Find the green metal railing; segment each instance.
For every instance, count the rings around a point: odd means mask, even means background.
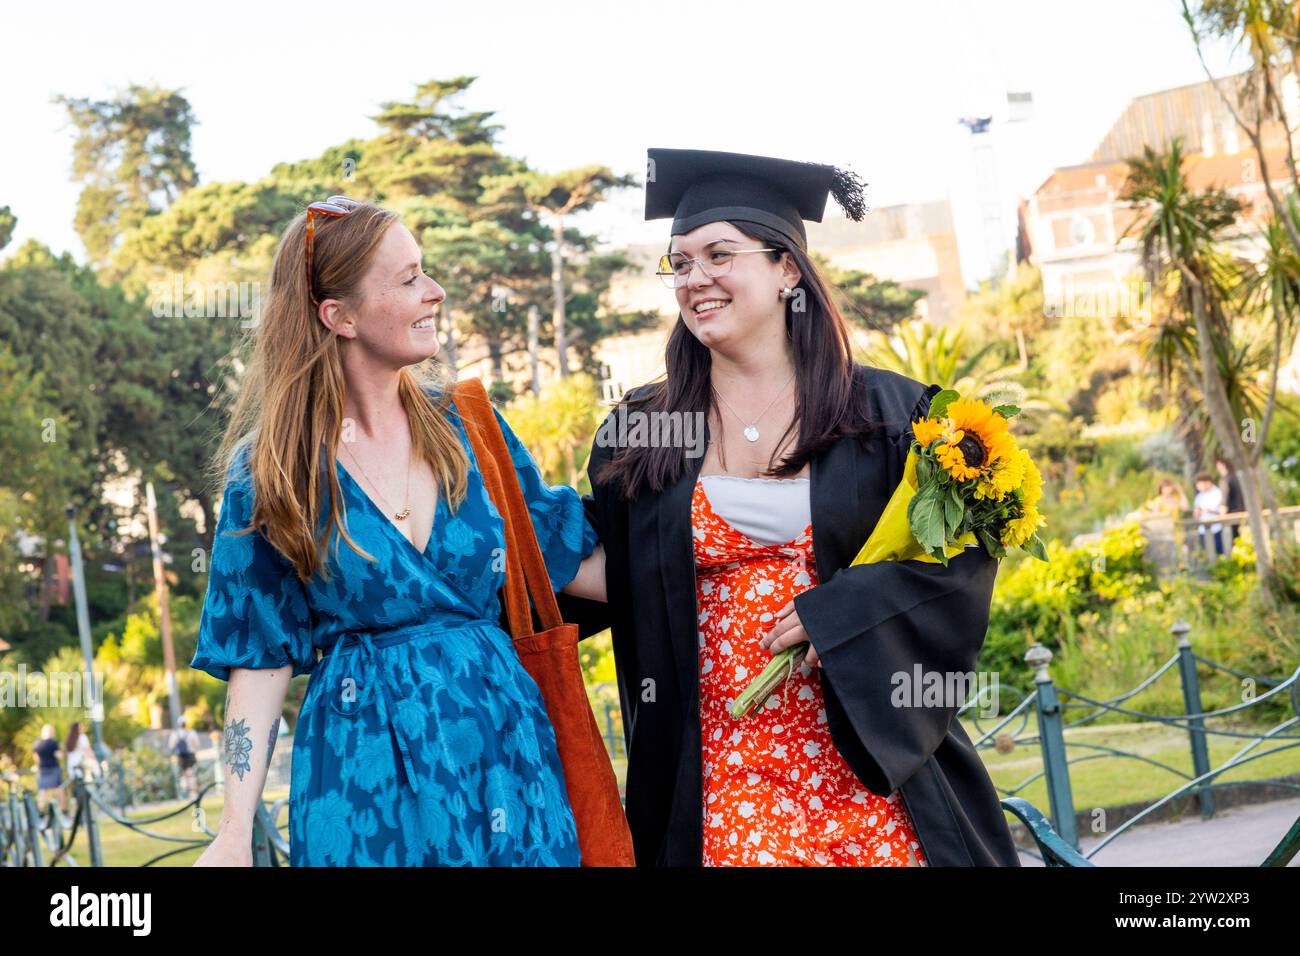
[[[1280,777],[1224,782],[1216,778],[1254,761],[1300,746],[1300,667],[1284,680],[1246,674],[1193,653],[1188,624],[1178,621],[1170,628],[1177,641],[1177,651],[1137,686],[1109,700],[1099,700],[1056,686],[1050,674],[1051,651],[1035,642],[1024,657],[1034,671],[1034,689],[992,727],[984,731],[977,716],[972,717],[980,734],[973,742],[977,748],[1005,750],[1018,745],[1038,745],[1043,766],[1010,788],[997,788],[1005,797],[1001,805],[1020,819],[1035,839],[1036,848],[1025,850],[1050,865],[1084,865],[1102,849],[1177,798],[1194,792],[1203,818],[1215,814],[1214,790],[1232,787],[1267,786],[1300,791],[1300,783]],[[1070,773],[1073,766],[1099,759],[1138,760],[1182,779],[1182,783],[1123,822],[1084,854],[1080,853]],[[1065,738],[1065,731],[1085,726],[1110,712],[1186,730],[1193,769],[1191,773],[1131,750]],[[1269,689],[1244,703],[1209,711],[1203,710],[1198,664]],[[1136,709],[1126,704],[1169,673],[1178,673],[1184,710],[1183,714],[1155,714]],[[1270,700],[1286,700],[1292,712],[1260,734],[1210,726],[1209,721],[1240,716]],[[1298,819],[1261,866],[1285,866],[1300,850],[1300,823]],[[1243,740],[1242,747],[1216,767],[1211,764],[1208,741],[1211,735]],[[1050,821],[1017,794],[1042,779],[1046,787]],[[979,697],[966,702],[958,714],[970,712],[983,699]],[[1037,733],[1026,733],[1031,712],[1037,720]],[[1083,710],[1085,715],[1067,721],[1069,710]],[[1019,723],[1014,733],[1005,729]]]
[[[84,831],[90,867],[105,866],[101,829],[104,818],[148,839],[176,845],[148,859],[142,866],[152,866],[171,857],[205,847],[217,835],[207,827],[202,801],[219,785],[208,784],[181,806],[146,818],[127,817],[108,804],[101,784],[76,776],[69,781],[69,791],[77,804],[68,827],[59,808],[53,800],[41,811],[31,790],[9,786],[0,806],[0,866],[81,866],[73,851],[78,835]],[[287,838],[281,831],[288,827],[274,824],[288,798],[281,798],[269,807],[259,799],[253,827],[252,848],[254,866],[286,866],[290,852]],[[158,832],[150,827],[185,814],[190,815],[193,838]]]

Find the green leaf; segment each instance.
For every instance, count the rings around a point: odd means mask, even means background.
[[[943,499],[937,494],[929,490],[918,492],[909,505],[909,518],[913,533],[919,543],[928,550],[938,547],[942,548],[944,541],[944,520]]]
[[[957,391],[950,389],[943,389],[932,398],[927,416],[931,418],[938,418],[943,417],[949,404],[960,397]]]
[[[949,494],[944,496],[945,527],[945,537],[949,540],[956,538],[955,532],[964,514],[964,506],[955,485],[949,485]]]
[[[1044,543],[1042,541],[1036,533],[1021,547],[1032,556],[1045,562],[1049,561]]]
[[[915,464],[918,483],[918,489],[930,483],[934,475],[934,464],[932,460],[927,457],[922,455],[918,455]]]
[[[993,409],[994,412],[999,414],[1008,419],[1020,413],[1020,409],[1018,406],[1011,404],[997,405]]]

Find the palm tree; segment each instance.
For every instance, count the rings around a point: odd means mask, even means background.
[[[996,355],[997,342],[990,342],[973,351],[968,347],[965,330],[959,326],[936,326],[924,319],[916,319],[899,325],[891,334],[873,333],[874,345],[866,350],[861,359],[868,364],[897,372],[927,384],[938,384],[974,398],[991,399],[998,403],[1016,404],[1026,416],[1048,410],[1050,404],[1027,390],[1017,379],[1020,369],[1018,365],[999,365]]]
[[[1128,159],[1129,174],[1119,199],[1135,206],[1139,214],[1120,237],[1121,241],[1136,231],[1143,267],[1153,288],[1162,287],[1167,279],[1173,288],[1171,304],[1191,327],[1183,340],[1195,346],[1195,353],[1183,349],[1176,352],[1183,370],[1200,390],[1219,447],[1240,478],[1256,554],[1256,567],[1261,593],[1269,600],[1273,592],[1273,568],[1264,531],[1260,486],[1259,446],[1249,449],[1237,422],[1222,364],[1226,358],[1230,363],[1234,349],[1227,309],[1232,303],[1234,284],[1239,277],[1216,245],[1235,222],[1242,205],[1238,200],[1219,188],[1195,192],[1184,174],[1181,138],[1175,138],[1168,152],[1158,153],[1147,145],[1142,156]]]
[[[1243,282],[1243,302],[1247,308],[1264,316],[1263,363],[1267,367],[1265,387],[1256,391],[1253,411],[1261,424],[1254,451],[1257,458],[1262,454],[1277,405],[1278,375],[1283,354],[1294,346],[1300,322],[1300,254],[1291,240],[1291,231],[1300,232],[1300,209],[1295,194],[1288,194],[1282,214],[1290,226],[1274,217],[1268,222],[1264,234],[1265,245],[1263,258]],[[1260,468],[1261,488],[1270,516],[1270,530],[1274,542],[1281,542],[1282,529],[1275,492],[1267,469]],[[1263,401],[1263,411],[1259,413],[1260,397]]]

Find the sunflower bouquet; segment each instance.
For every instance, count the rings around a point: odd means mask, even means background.
[[[1042,495],[1041,475],[1027,452],[1017,446],[1007,424],[1020,408],[963,398],[955,390],[942,390],[933,397],[927,417],[912,423],[913,438],[901,480],[852,565],[911,560],[945,564],[969,545],[983,546],[991,556],[1002,559],[1010,548],[1020,548],[1042,561],[1048,560],[1044,544],[1036,532],[1046,522],[1037,507]],[[730,714],[737,719],[757,710],[799,667],[810,645],[804,643],[781,650],[730,707]]]

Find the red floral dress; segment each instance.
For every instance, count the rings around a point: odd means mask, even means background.
[[[727,711],[751,679],[760,673],[772,656],[758,645],[779,611],[799,592],[817,584],[811,526],[786,544],[760,545],[715,514],[702,484],[695,485],[692,505],[693,541],[697,575],[700,695],[704,772],[704,865],[896,866],[927,865],[905,805],[897,791],[884,798],[870,793],[860,782],[831,742],[819,678],[808,666],[795,671],[790,681],[757,713],[736,721]]]

